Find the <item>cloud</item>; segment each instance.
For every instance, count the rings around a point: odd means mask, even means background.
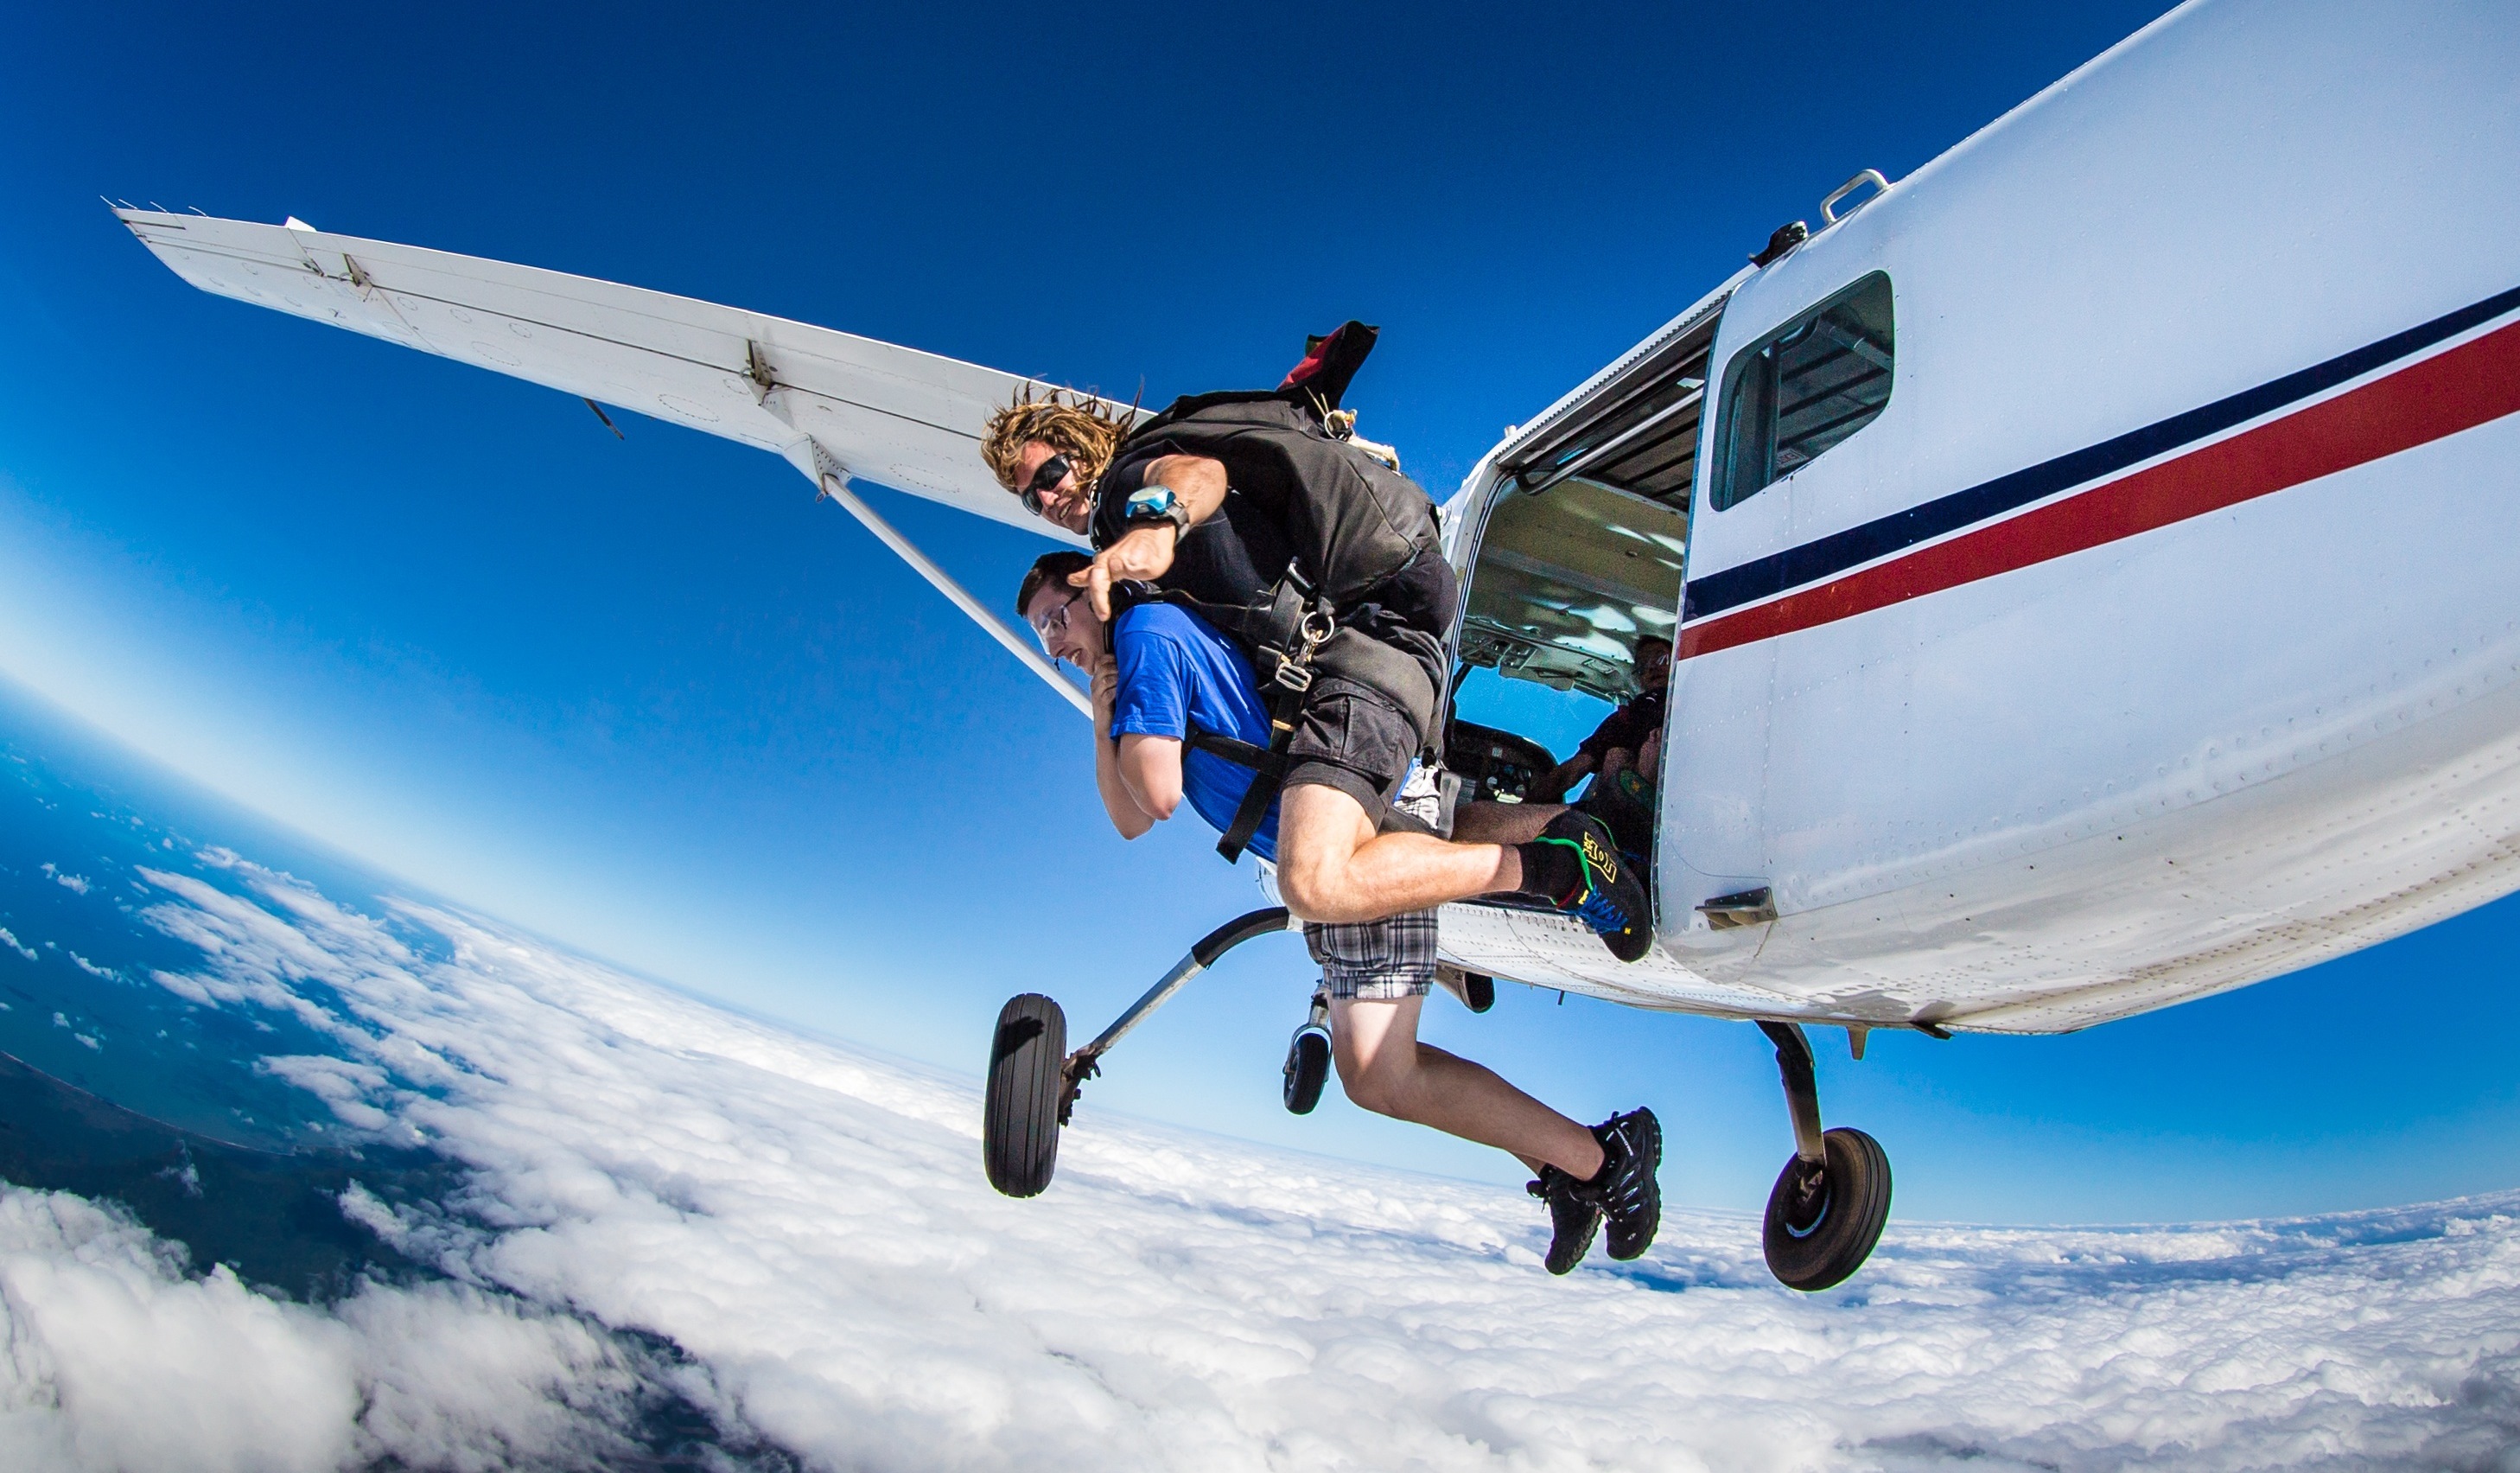
[[[0,943],[19,953],[28,962],[39,961],[39,953],[31,947],[21,943],[17,937],[5,928],[0,928]]]
[[[388,1076],[374,1066],[323,1055],[266,1057],[258,1061],[256,1070],[282,1079],[320,1097],[344,1123],[365,1130],[383,1130],[390,1123],[390,1116],[367,1101],[370,1094],[384,1089]]]
[[[5,1303],[12,1354],[0,1366],[0,1462],[10,1466],[154,1469],[328,1469],[342,1460],[357,1408],[345,1334],[334,1320],[251,1293],[222,1267],[195,1280],[182,1276],[180,1261],[125,1218],[69,1195],[0,1188],[0,1303]]]
[[[2520,1439],[2520,1196],[2291,1221],[2095,1230],[1894,1224],[1873,1264],[1847,1288],[1807,1298],[1775,1286],[1760,1264],[1752,1220],[1677,1210],[1647,1259],[1552,1279],[1539,1267],[1540,1211],[1515,1192],[1336,1164],[1108,1118],[1086,1101],[1051,1192],[1028,1203],[997,1198],[980,1180],[972,1083],[799,1037],[709,1008],[476,918],[412,904],[359,916],[294,881],[232,861],[243,895],[157,872],[151,922],[204,948],[202,964],[161,985],[315,1021],[343,1054],[274,1056],[260,1066],[399,1139],[423,1140],[472,1169],[452,1200],[395,1205],[353,1187],[342,1210],[449,1280],[421,1288],[371,1287],[330,1311],[274,1304],[218,1275],[186,1278],[131,1223],[68,1197],[7,1193],[0,1270],[15,1382],[1,1387],[0,1464],[161,1467],[151,1428],[203,1419],[198,1467],[250,1446],[312,1459],[396,1457],[417,1468],[599,1458],[647,1397],[702,1408],[738,1446],[758,1438],[821,1468],[1918,1469],[2486,1465]],[[100,1275],[103,1317],[15,1288]]]
[[[298,1473],[397,1460],[410,1467],[491,1471],[522,1465],[602,1466],[632,1446],[621,1428],[641,1411],[640,1382],[660,1373],[624,1356],[599,1328],[463,1284],[365,1288],[328,1312],[274,1300],[243,1286],[224,1266],[192,1276],[181,1255],[116,1211],[67,1194],[0,1187],[0,1321],[9,1352],[0,1358],[0,1467],[160,1473]]]
[[[90,881],[85,877],[62,871],[52,862],[46,862],[41,866],[42,872],[62,886],[81,895],[87,894],[90,888]]]

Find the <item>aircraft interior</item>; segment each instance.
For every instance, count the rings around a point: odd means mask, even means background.
[[[1502,464],[1472,565],[1457,657],[1457,717],[1448,736],[1448,762],[1465,778],[1465,796],[1509,801],[1548,797],[1533,788],[1608,711],[1638,693],[1636,644],[1676,634],[1708,366],[1721,301],[1705,303],[1538,423]],[[1873,272],[1733,356],[1727,371],[1711,505],[1720,510],[1746,499],[1830,449],[1880,413],[1890,393],[1893,345],[1891,282]],[[1510,682],[1530,682],[1564,695],[1557,712],[1524,689],[1502,699]]]
[[[1688,522],[1686,512],[1584,478],[1568,478],[1539,495],[1513,490],[1495,503],[1473,571],[1457,656],[1464,684],[1475,670],[1491,671],[1498,680],[1529,682],[1563,697],[1539,699],[1556,719],[1533,720],[1535,692],[1516,692],[1523,700],[1498,700],[1487,683],[1465,690],[1448,740],[1449,762],[1465,777],[1465,796],[1520,802],[1601,717],[1639,692],[1636,646],[1642,637],[1673,637]]]
[[[1485,510],[1457,646],[1457,713],[1448,736],[1448,762],[1464,779],[1464,797],[1512,802],[1548,797],[1534,789],[1612,709],[1639,693],[1636,647],[1642,638],[1676,636],[1706,361],[1715,317],[1710,311],[1660,345],[1650,345],[1515,448]]]

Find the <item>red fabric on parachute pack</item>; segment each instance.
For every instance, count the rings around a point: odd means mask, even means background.
[[[1375,345],[1379,329],[1351,319],[1328,335],[1307,337],[1307,356],[1288,372],[1277,391],[1302,388],[1321,400],[1324,411],[1338,409],[1346,387]]]

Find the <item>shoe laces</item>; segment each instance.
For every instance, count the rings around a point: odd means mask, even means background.
[[[1609,895],[1597,887],[1590,887],[1588,875],[1588,897],[1574,913],[1596,931],[1606,934],[1625,931],[1631,923],[1631,919]]]
[[[1605,1210],[1614,1217],[1641,1209],[1645,1191],[1645,1174],[1635,1169],[1642,1159],[1629,1135],[1625,1123],[1613,1125],[1606,1132],[1604,1141],[1605,1167],[1601,1179]]]
[[[1588,1210],[1600,1210],[1603,1205],[1602,1193],[1597,1183],[1578,1178],[1553,1166],[1544,1166],[1542,1177],[1526,1183],[1527,1194],[1556,1207],[1562,1203]]]

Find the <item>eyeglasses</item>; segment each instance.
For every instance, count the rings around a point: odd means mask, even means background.
[[[1037,469],[1029,483],[1021,493],[1022,504],[1032,515],[1045,516],[1045,505],[1049,496],[1060,483],[1066,479],[1072,470],[1069,460],[1062,454],[1054,454]]]
[[[1054,609],[1036,619],[1027,620],[1046,652],[1052,639],[1064,632],[1068,625],[1070,612],[1076,601],[1084,595],[1084,590],[1079,589],[1072,592],[1066,600]]]

